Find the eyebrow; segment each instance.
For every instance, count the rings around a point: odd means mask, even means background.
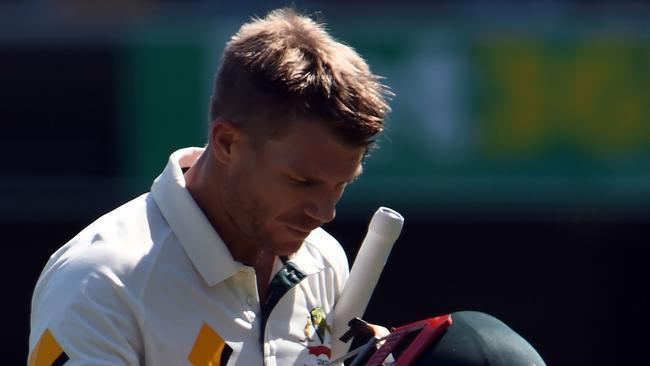
[[[321,183],[326,182],[320,178],[316,178],[306,174],[292,166],[290,167],[293,171],[296,176],[307,181],[317,183]],[[363,171],[363,166],[364,165],[360,164],[357,169],[353,176],[349,179],[341,183],[349,184],[354,182],[362,175]]]

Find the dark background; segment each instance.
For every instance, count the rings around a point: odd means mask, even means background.
[[[391,327],[457,310],[481,310],[500,318],[532,343],[549,365],[603,365],[642,364],[645,357],[648,298],[646,249],[650,232],[648,197],[645,193],[647,178],[629,189],[632,193],[620,199],[619,192],[599,188],[594,196],[566,193],[548,196],[552,204],[481,196],[480,187],[468,193],[459,188],[456,199],[442,199],[444,191],[418,202],[407,198],[408,185],[393,187],[393,194],[362,195],[363,185],[344,199],[337,219],[325,228],[341,241],[352,262],[371,216],[378,205],[389,205],[407,217],[403,232],[394,249],[366,314],[367,320]],[[6,365],[26,364],[31,291],[49,255],[101,214],[147,190],[153,175],[133,176],[134,167],[125,162],[124,154],[151,154],[158,160],[148,166],[151,172],[161,171],[167,154],[179,146],[203,144],[199,134],[171,139],[159,130],[170,128],[164,120],[148,133],[156,142],[141,143],[125,137],[133,127],[125,110],[146,103],[146,97],[127,85],[134,66],[125,66],[122,33],[162,17],[164,25],[176,18],[168,16],[178,10],[190,19],[198,9],[215,9],[198,1],[184,7],[172,2],[137,1],[118,12],[98,17],[106,8],[81,7],[81,2],[9,2],[0,6],[3,21],[0,33],[0,151],[4,158],[0,178],[0,225],[4,246],[2,293],[2,356]],[[250,2],[222,9],[224,28],[230,32],[250,14],[265,14],[265,6]],[[571,7],[568,12],[593,11],[607,2],[553,2],[551,9]],[[309,4],[311,8],[324,9],[324,18],[350,9],[337,2],[333,5]],[[490,2],[465,2],[457,12],[471,14],[490,7]],[[406,11],[388,0],[377,5],[384,16],[395,9],[403,16]],[[648,9],[639,3],[626,11],[642,18]],[[650,158],[630,169],[646,177]],[[205,90],[197,104],[206,110],[197,112],[202,118],[208,113]],[[448,11],[449,3],[437,2],[433,10]],[[533,184],[522,189],[530,196],[538,195]],[[361,15],[367,2],[359,2],[352,9]],[[605,175],[605,182],[617,182],[617,174]],[[162,114],[173,106],[158,102]],[[375,179],[371,163],[367,170],[368,180]],[[400,110],[392,117],[399,131]],[[126,88],[134,94],[124,102]],[[354,195],[366,197],[355,202]],[[382,150],[373,153],[381,159]]]

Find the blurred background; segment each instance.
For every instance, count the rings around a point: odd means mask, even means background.
[[[638,364],[646,358],[648,291],[646,256],[650,225],[650,4],[599,1],[519,2],[461,1],[337,1],[293,1],[296,8],[326,22],[332,34],[357,49],[396,94],[386,133],[368,159],[362,179],[350,187],[339,206],[337,219],[326,227],[342,242],[352,262],[374,210],[381,205],[396,209],[406,217],[405,228],[386,267],[365,318],[391,327],[457,310],[480,310],[497,316],[530,341],[550,365],[605,365]],[[26,364],[31,291],[49,255],[100,215],[147,190],[175,148],[204,145],[211,85],[225,41],[248,19],[289,3],[278,1],[172,1],[4,0],[0,4],[0,153],[5,159],[0,174],[0,226],[4,249],[1,345],[5,365]]]

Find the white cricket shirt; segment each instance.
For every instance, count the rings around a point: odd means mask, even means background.
[[[328,359],[334,305],[348,276],[348,263],[344,252],[337,241],[321,229],[314,230],[305,240],[301,249],[288,259],[276,262],[276,273],[269,290],[270,304],[259,304],[254,268],[233,260],[227,248],[186,189],[182,169],[193,164],[203,150],[198,148],[186,148],[173,153],[166,168],[153,184],[150,193],[140,196],[98,219],[56,252],[47,263],[37,283],[32,301],[29,365],[174,365],[269,365],[318,365]],[[263,318],[268,319],[262,331]]]

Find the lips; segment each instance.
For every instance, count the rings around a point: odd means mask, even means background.
[[[306,236],[314,229],[298,227],[289,225],[286,225],[286,226],[290,231],[301,235]]]

